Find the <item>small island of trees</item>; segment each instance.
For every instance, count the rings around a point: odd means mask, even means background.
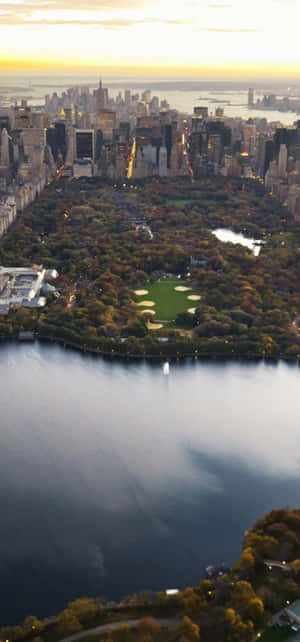
[[[196,586],[180,591],[175,595],[169,595],[165,592],[146,592],[126,597],[119,603],[105,602],[99,598],[81,598],[72,602],[56,617],[41,620],[29,615],[22,624],[1,628],[1,639],[13,641],[56,642],[74,634],[82,633],[82,639],[97,642],[208,642],[250,642],[257,639],[277,640],[277,629],[272,628],[273,615],[284,611],[285,607],[300,597],[300,510],[280,509],[272,511],[257,522],[250,531],[245,532],[241,557],[231,569],[210,569],[208,576]],[[286,625],[280,632],[285,640],[291,632]],[[100,625],[104,627],[103,631],[89,631]],[[108,630],[107,623],[114,623],[115,628]]]

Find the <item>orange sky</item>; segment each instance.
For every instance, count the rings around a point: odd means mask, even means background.
[[[251,5],[243,0],[172,0],[13,0],[0,0],[1,37],[0,42],[0,67],[1,71],[17,69],[42,69],[65,70],[91,68],[110,70],[128,69],[179,76],[211,75],[220,76],[254,76],[271,74],[277,76],[283,73],[294,75],[300,72],[300,50],[298,46],[298,35],[300,12],[300,0],[252,0]]]

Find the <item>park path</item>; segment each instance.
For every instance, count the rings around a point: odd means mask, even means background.
[[[141,619],[129,619],[97,626],[97,627],[92,628],[62,639],[61,642],[72,642],[90,636],[97,635],[97,634],[116,629],[125,624],[132,628],[136,627]],[[159,619],[154,620],[163,626],[168,626],[175,625],[180,623],[180,619],[176,618],[163,619],[157,618]]]

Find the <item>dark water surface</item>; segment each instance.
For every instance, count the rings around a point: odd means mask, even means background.
[[[111,599],[143,589],[179,588],[199,582],[206,564],[234,563],[239,555],[244,531],[267,510],[285,505],[300,506],[300,371],[297,366],[284,364],[192,363],[171,367],[169,378],[163,375],[161,366],[142,363],[129,365],[107,362],[57,347],[36,344],[2,346],[0,353],[0,396],[1,418],[0,443],[0,574],[1,580],[0,623],[16,622],[29,613],[41,616],[56,614],[70,600],[83,595],[102,595]]]

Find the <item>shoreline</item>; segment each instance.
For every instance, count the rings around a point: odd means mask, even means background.
[[[158,354],[144,354],[120,352],[114,348],[110,350],[102,350],[99,348],[93,348],[86,345],[82,345],[59,337],[37,335],[28,340],[16,337],[1,337],[1,342],[14,343],[35,343],[36,341],[42,343],[57,344],[65,348],[71,349],[75,351],[105,358],[116,359],[122,361],[154,361],[158,362],[167,361],[179,362],[185,359],[191,359],[194,361],[202,360],[239,361],[243,361],[247,362],[252,361],[265,361],[272,363],[283,361],[300,365],[300,357],[282,354],[278,355],[264,355],[257,353],[240,354],[236,353],[232,354],[212,353],[199,352],[196,348],[193,352],[181,352],[177,351],[170,354],[163,350]]]

